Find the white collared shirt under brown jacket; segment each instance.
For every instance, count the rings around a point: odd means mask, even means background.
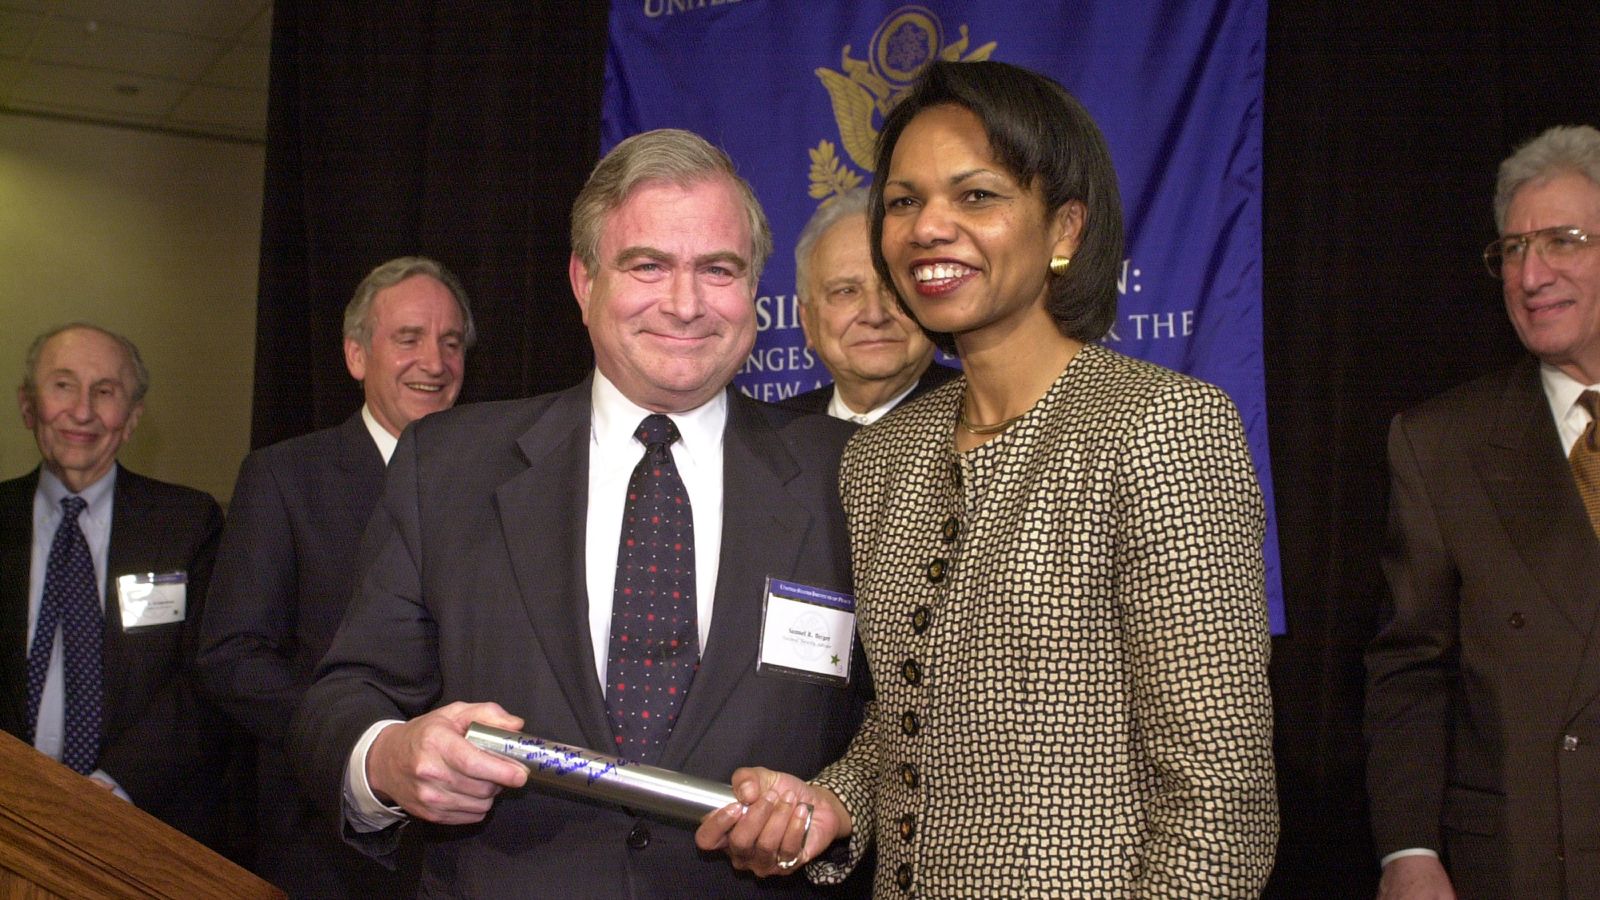
[[[1040,402],[1009,430],[974,450],[956,454],[951,441],[965,380],[954,381],[857,434],[846,450],[841,479],[851,535],[860,631],[878,693],[873,712],[845,758],[818,777],[839,795],[853,816],[852,862],[874,837],[879,850],[877,896],[1114,897],[1257,897],[1272,864],[1277,830],[1267,663],[1270,648],[1263,589],[1263,505],[1238,414],[1221,390],[1091,344],[1079,353]],[[840,870],[823,861],[809,873],[828,881]]]

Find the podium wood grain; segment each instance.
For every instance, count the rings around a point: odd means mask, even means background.
[[[0,899],[69,898],[283,898],[282,892],[249,872],[4,732],[0,732]]]

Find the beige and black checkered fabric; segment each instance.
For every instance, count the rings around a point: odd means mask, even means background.
[[[954,453],[952,435],[964,382],[959,379],[858,433],[845,452],[842,481],[853,546],[860,632],[878,697],[848,755],[817,778],[841,796],[855,820],[851,866],[875,837],[879,851],[876,897],[1248,897],[1258,895],[1273,860],[1277,826],[1266,666],[1269,650],[1263,590],[1263,506],[1237,412],[1220,390],[1091,345],[1082,350],[1036,407],[1004,434],[967,453]],[[808,870],[816,881],[834,881],[849,868],[818,861]]]

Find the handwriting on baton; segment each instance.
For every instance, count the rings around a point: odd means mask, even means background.
[[[597,759],[561,746],[551,747],[543,738],[519,739],[513,743],[522,760],[537,771],[551,771],[558,775],[583,774],[587,784],[592,784],[621,767],[630,764],[626,759]]]

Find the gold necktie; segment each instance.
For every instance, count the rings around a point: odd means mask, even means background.
[[[1597,434],[1597,425],[1600,421],[1600,393],[1593,391],[1584,391],[1577,401],[1590,413],[1591,421],[1571,450],[1569,459],[1582,500],[1596,534],[1600,537],[1600,438]]]

